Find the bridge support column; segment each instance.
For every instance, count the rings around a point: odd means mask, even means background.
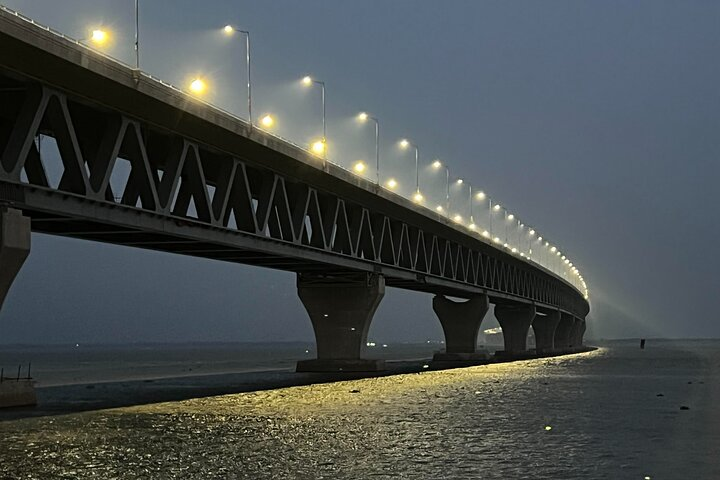
[[[541,355],[548,354],[553,352],[555,348],[554,339],[555,333],[557,326],[560,321],[560,312],[552,312],[543,316],[537,315],[533,321],[532,326],[535,335],[536,349],[536,354]]]
[[[433,309],[441,323],[444,332],[446,349],[444,353],[438,353],[434,355],[433,362],[457,362],[470,363],[480,360],[485,360],[489,357],[486,352],[477,352],[477,338],[481,323],[489,309],[489,300],[487,295],[477,295],[464,302],[451,301],[442,295],[436,295],[433,299]]]
[[[571,342],[571,336],[574,324],[574,318],[571,314],[561,313],[560,320],[556,329],[554,340],[555,349],[560,352],[569,351]]]
[[[529,329],[536,315],[536,310],[534,305],[509,305],[497,304],[494,310],[495,316],[499,323],[502,329],[504,344],[504,351],[500,354],[504,356],[522,355],[527,353],[527,337]]]
[[[298,294],[310,317],[315,334],[317,349],[317,359],[298,361],[296,371],[301,372],[347,372],[378,371],[384,369],[384,361],[363,359],[361,355],[366,345],[369,328],[375,312],[385,292],[384,276],[368,274],[362,280],[345,283],[341,280],[298,275]]]
[[[571,349],[576,350],[582,348],[583,344],[583,337],[585,329],[585,320],[575,317],[572,328],[570,332],[569,345]]]
[[[9,208],[1,208],[0,213],[0,309],[15,278],[30,252],[31,240],[31,221],[29,217],[23,216],[20,210]]]

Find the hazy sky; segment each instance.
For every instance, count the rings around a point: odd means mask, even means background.
[[[402,171],[403,159],[391,146],[398,137],[409,136],[419,144],[423,162],[438,156],[447,161],[455,175],[462,175],[492,195],[561,246],[582,270],[591,293],[590,334],[599,337],[653,336],[720,337],[720,264],[716,248],[720,235],[720,131],[720,1],[475,1],[318,1],[142,0],[142,68],[180,86],[195,74],[207,75],[215,104],[244,116],[243,53],[241,41],[223,39],[216,30],[229,21],[252,32],[256,112],[276,112],[284,125],[280,133],[302,144],[319,132],[318,99],[296,89],[298,77],[310,72],[327,83],[329,134],[339,160],[353,158],[372,145],[369,135],[349,119],[360,110],[368,110],[381,119],[387,168]],[[312,340],[310,320],[296,296],[294,274],[34,234],[32,252],[8,296],[0,318],[0,343],[216,340]],[[92,26],[102,24],[116,33],[111,54],[132,61],[133,0],[0,0],[45,24],[80,39]],[[411,341],[443,338],[428,295],[390,289],[376,316],[369,336],[382,341]],[[496,324],[489,314],[484,329]]]

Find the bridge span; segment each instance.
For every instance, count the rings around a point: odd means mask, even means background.
[[[445,332],[446,352],[435,357],[441,361],[470,361],[475,358],[479,327],[491,304],[503,331],[506,355],[526,355],[528,329],[533,327],[538,355],[570,351],[581,348],[589,304],[580,291],[562,277],[467,230],[460,229],[447,218],[366,180],[134,69],[0,9],[0,303],[4,298],[29,252],[31,231],[296,272],[298,293],[312,322],[317,342],[317,359],[298,363],[299,371],[375,370],[383,368],[382,362],[362,358],[371,320],[388,286],[435,294],[432,304]],[[39,146],[39,137],[56,142],[62,170],[55,180],[48,172],[48,160]],[[118,169],[129,171],[120,187],[111,181]]]

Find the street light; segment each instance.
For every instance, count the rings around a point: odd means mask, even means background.
[[[321,153],[326,154],[326,96],[325,83],[306,75],[301,81],[304,86],[309,87],[315,84],[321,87],[322,115],[322,127],[323,131],[322,138],[322,145],[323,147]],[[313,146],[313,150],[316,151],[315,146]],[[314,143],[317,144],[318,142]]]
[[[449,216],[450,210],[450,184],[449,180],[450,176],[449,173],[449,169],[447,165],[444,165],[446,174],[446,201],[445,208]],[[432,163],[432,167],[436,170],[443,167],[443,163],[438,159],[437,159]]]
[[[353,169],[356,173],[361,174],[366,170],[366,164],[362,160],[358,160],[353,166]]]
[[[391,178],[386,182],[386,186],[391,190],[394,190],[398,185],[397,181],[393,178]]]
[[[419,183],[419,150],[417,145],[413,143],[406,139],[401,139],[400,144],[401,148],[406,149],[411,146],[414,148],[415,154],[415,159],[416,181],[416,196],[420,194]]]
[[[110,37],[109,32],[103,29],[95,29],[91,32],[90,39],[94,44],[100,46],[106,44]]]
[[[380,161],[379,138],[379,122],[377,118],[369,115],[366,112],[362,112],[358,115],[358,119],[363,122],[370,120],[374,122],[375,126],[375,143],[376,165],[376,184],[380,185]]]
[[[251,69],[250,46],[250,35],[249,31],[239,29],[231,25],[227,25],[223,28],[223,32],[227,35],[230,36],[236,33],[240,33],[244,35],[245,39],[246,61],[247,89],[247,99],[248,121],[251,130],[253,125],[252,118],[252,106],[251,83]]]
[[[190,86],[189,84],[190,91],[198,95],[201,95],[205,93],[207,89],[207,85],[205,81],[200,78],[196,78],[190,82]]]
[[[262,117],[261,116],[260,122],[262,126],[266,128],[270,128],[274,126],[275,120],[270,114],[267,114]]]

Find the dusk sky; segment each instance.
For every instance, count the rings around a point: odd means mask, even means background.
[[[590,292],[591,310],[586,338],[653,337],[720,337],[720,264],[716,247],[720,234],[720,61],[720,1],[576,1],[323,1],[141,0],[141,69],[181,87],[194,75],[207,76],[213,104],[244,117],[244,51],[241,39],[223,39],[218,30],[228,22],[252,32],[254,109],[277,114],[280,134],[302,145],[319,131],[318,99],[297,88],[298,78],[311,73],[327,83],[330,156],[343,164],[372,149],[372,137],[351,119],[361,110],[370,111],[382,121],[383,154],[388,170],[408,175],[410,163],[393,145],[406,135],[419,145],[422,163],[440,157],[456,176],[462,176],[509,208],[561,247],[582,271]],[[31,254],[10,291],[0,316],[0,343],[82,343],[152,341],[260,341],[313,340],[311,324],[295,292],[295,275],[258,268],[34,234]],[[132,63],[133,0],[0,0],[4,4],[74,38],[84,38],[97,25],[114,32],[110,55]],[[443,332],[431,309],[431,295],[388,289],[371,328],[370,338],[386,342],[440,340]],[[482,329],[498,325],[489,313]],[[440,188],[436,178],[424,178],[430,188]]]

